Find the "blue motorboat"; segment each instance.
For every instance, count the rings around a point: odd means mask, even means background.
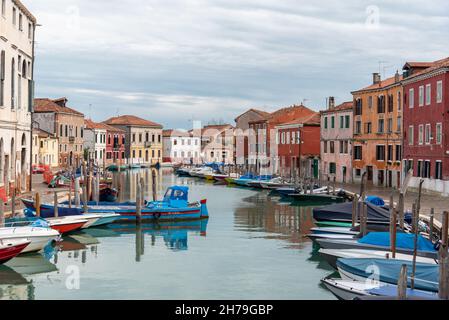
[[[185,186],[171,186],[166,192],[162,201],[157,201],[147,202],[143,207],[141,211],[142,219],[161,220],[178,220],[201,219],[208,218],[207,200],[203,200],[191,203],[188,202],[188,194],[189,188]],[[132,202],[122,203],[92,204],[92,202],[87,205],[87,212],[92,213],[115,213],[120,214],[120,219],[132,220],[136,220],[136,204]],[[82,206],[69,208],[69,204],[60,204],[58,207],[58,216],[73,215],[80,215],[84,213],[84,209]],[[41,204],[41,216],[44,217],[54,216],[54,209],[53,205],[47,204]],[[30,209],[35,210],[33,200],[23,200],[24,204]]]

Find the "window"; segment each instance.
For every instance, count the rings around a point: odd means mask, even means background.
[[[366,124],[365,122],[365,134],[369,134],[372,133],[372,124],[371,122],[367,122]]]
[[[431,84],[427,84],[429,85],[426,85],[426,105],[430,105],[431,103]]]
[[[441,144],[442,142],[442,125],[441,123],[437,123],[436,126],[436,144]]]
[[[17,11],[15,7],[13,7],[12,13],[13,17],[12,15],[12,21],[13,25],[16,25],[16,19],[17,19],[16,15],[16,11]]]
[[[419,141],[418,139],[419,145],[421,145],[423,144],[424,126],[423,125],[419,125]]]
[[[346,141],[344,143],[344,153],[347,154],[349,153],[349,143],[350,142]]]
[[[362,146],[354,146],[354,160],[362,160]]]
[[[136,154],[134,149],[132,152],[132,157],[135,158]]]
[[[6,10],[6,0],[2,0],[1,8],[1,12],[4,17]]]
[[[142,133],[139,133],[139,143],[143,142],[142,141]],[[139,157],[141,157],[140,155]]]
[[[436,160],[435,167],[435,179],[440,179],[440,181],[443,177],[442,176],[442,162],[438,160],[437,162]]]
[[[329,164],[329,173],[332,174],[336,174],[336,163],[332,162],[330,163]]]
[[[327,129],[328,129],[328,117],[324,117],[324,128]]]
[[[355,170],[355,174],[358,178],[359,177],[361,176],[361,169],[357,169]]]
[[[356,100],[355,113],[355,115],[362,115],[362,111],[363,105],[362,101],[360,98]]]
[[[430,144],[431,136],[431,126],[430,124],[426,124],[425,129],[425,144]]]
[[[385,145],[377,145],[376,148],[376,160],[379,161],[384,161],[385,159]]]
[[[408,139],[409,145],[413,145],[414,143],[414,128],[412,124],[410,127],[409,125]]]
[[[425,178],[430,178],[430,174],[431,166],[430,161],[426,160],[427,161],[424,161],[423,173],[422,177]]]
[[[377,113],[385,113],[385,96],[382,95],[378,97]]]
[[[340,141],[339,145],[340,144],[339,150],[340,152],[340,154],[344,154],[344,141]]]
[[[323,152],[325,153],[329,152],[328,151],[327,145],[328,147],[327,141],[323,141]]]
[[[402,130],[402,118],[400,115],[397,119],[397,131],[399,134]]]
[[[330,141],[330,153],[333,154],[335,153],[335,148],[334,141]]]
[[[396,158],[395,156],[396,161],[401,161],[402,159],[402,146],[400,145],[396,145],[396,156],[395,154]]]
[[[361,121],[356,121],[355,125],[356,123],[355,130],[355,134],[360,134],[361,132]]]
[[[134,143],[136,140],[136,136],[134,132],[132,135],[132,142]],[[133,155],[133,157],[134,157],[134,156]]]
[[[149,134],[147,131],[145,134],[145,141],[148,142],[149,142]]]
[[[397,101],[398,109],[400,112],[402,103],[401,98],[401,92],[398,92],[397,97]]]
[[[351,116],[347,115],[345,117],[345,128],[349,129],[350,127],[350,117]]]
[[[28,25],[28,37],[31,41],[32,39],[32,25],[30,22]]]
[[[331,118],[331,127],[332,129],[335,128],[335,118],[333,115]]]
[[[341,129],[344,128],[344,116],[340,116],[340,127]]]
[[[409,89],[409,108],[413,108],[414,106],[414,89],[412,88],[413,89]]]
[[[394,111],[394,97],[391,93],[389,96],[388,94],[388,112],[390,112],[390,113]]]
[[[155,136],[156,135],[152,134],[152,141],[154,144],[155,140]]]
[[[388,133],[392,133],[393,131],[393,120],[394,119],[391,118],[387,119],[387,131]]]
[[[387,160],[389,161],[393,161],[393,145],[388,145],[387,154]]]
[[[377,133],[384,133],[384,119],[379,119],[378,122],[378,129]]]
[[[418,160],[417,169],[417,177],[422,177],[422,173],[423,169],[422,164],[422,160]]]
[[[442,81],[438,81],[437,84],[437,94],[436,101],[437,103],[441,103],[442,102],[443,94],[443,90]]]
[[[369,96],[368,101],[368,107],[371,108],[372,108],[373,104],[373,97],[371,96]]]
[[[11,109],[14,109],[15,107],[15,61],[16,60],[12,59],[11,72]]]
[[[23,31],[23,18],[22,14],[19,14],[19,30],[22,31]]]
[[[419,89],[419,106],[424,106],[424,86],[420,86]]]

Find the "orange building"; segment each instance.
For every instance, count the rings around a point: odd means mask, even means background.
[[[402,76],[397,72],[394,77],[382,80],[378,73],[373,73],[373,84],[362,89],[352,92],[354,100],[354,130],[353,153],[353,178],[354,182],[360,181],[363,173],[366,172],[368,181],[375,185],[399,188],[401,183],[402,137]]]

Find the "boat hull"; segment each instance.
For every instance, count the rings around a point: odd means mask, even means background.
[[[15,245],[13,242],[13,244],[5,246],[0,247],[0,264],[6,263],[7,262],[15,257],[21,253],[30,243],[30,241],[18,241]]]
[[[52,225],[50,222],[50,227],[55,230],[59,232],[61,234],[65,234],[81,229],[86,222],[85,219],[83,222],[82,220],[78,222],[75,221]]]

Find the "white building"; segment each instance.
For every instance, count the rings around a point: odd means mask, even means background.
[[[234,130],[233,126],[226,124],[221,125],[207,125],[203,127],[201,135],[202,143],[202,158],[203,162],[222,162],[226,164],[235,164],[235,141]]]
[[[201,140],[199,136],[194,136],[192,132],[189,132],[177,130],[163,130],[163,162],[181,163],[188,164],[192,163],[195,164],[201,163]]]
[[[89,119],[85,119],[84,140],[84,150],[87,150],[88,154],[88,159],[94,161],[94,163],[101,166],[106,163],[106,143],[107,129],[107,125],[100,123],[96,123]]]
[[[19,0],[1,0],[0,11],[0,198],[7,199],[14,187],[18,192],[30,189],[30,149],[32,145],[31,122],[31,117],[33,97],[33,73],[34,51],[34,34],[36,19]]]

